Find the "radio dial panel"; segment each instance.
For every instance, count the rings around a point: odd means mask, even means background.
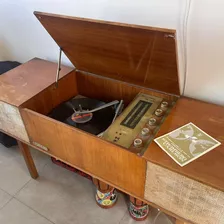
[[[132,152],[140,155],[144,153],[147,148],[157,132],[162,122],[165,118],[173,104],[173,102],[169,102],[162,98],[141,93],[136,96],[136,97],[128,106],[123,112],[105,132],[102,138],[123,147]]]

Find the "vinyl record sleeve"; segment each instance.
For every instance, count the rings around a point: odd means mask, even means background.
[[[172,159],[182,167],[198,158],[207,153],[221,144],[221,143],[203,131],[198,127],[192,123],[189,123],[171,132],[159,137],[153,140],[160,146],[160,147],[163,151],[167,153]]]

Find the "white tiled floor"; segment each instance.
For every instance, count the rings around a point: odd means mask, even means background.
[[[31,179],[28,172],[22,157],[17,147],[13,147],[8,149],[0,144],[0,223],[9,224],[69,224],[99,224],[103,223],[112,224],[135,224],[136,222],[130,218],[127,209],[127,205],[123,194],[120,193],[118,203],[113,208],[106,210],[99,208],[96,204],[94,198],[94,186],[89,180],[55,165],[51,161],[49,157],[35,150],[31,150],[40,176],[37,180]],[[157,215],[157,210],[152,209],[150,214],[147,220],[139,223],[144,224],[153,224],[153,218]],[[156,224],[172,224],[163,214],[157,220]]]

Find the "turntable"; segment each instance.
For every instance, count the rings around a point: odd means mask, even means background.
[[[140,200],[157,207],[182,220],[188,220],[193,223],[202,224],[212,223],[221,224],[223,219],[224,173],[219,171],[223,169],[224,158],[222,145],[183,168],[178,166],[154,143],[153,139],[192,121],[210,135],[223,143],[224,139],[221,135],[224,129],[223,115],[224,111],[223,107],[210,104],[180,96],[178,73],[176,40],[174,30],[116,23],[35,12],[37,18],[59,46],[59,55],[58,64],[36,58],[8,72],[0,77],[0,130],[16,138],[19,142],[20,147],[32,177],[37,178],[38,174],[27,146],[30,146],[88,174],[104,182],[102,189],[109,189],[113,192],[112,186]],[[72,68],[61,65],[61,55],[63,51],[76,68]]]
[[[116,100],[109,103],[105,103],[101,101],[94,99],[84,97],[80,96],[76,96],[76,97],[72,99],[61,104],[55,108],[53,110],[49,115],[52,118],[82,130],[92,134],[97,135],[105,131],[109,126],[115,118],[115,114],[116,108],[119,104],[119,101]]]

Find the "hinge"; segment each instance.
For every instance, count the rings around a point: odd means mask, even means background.
[[[170,38],[175,39],[176,37],[176,35],[174,34],[165,34],[164,37],[166,38]]]

